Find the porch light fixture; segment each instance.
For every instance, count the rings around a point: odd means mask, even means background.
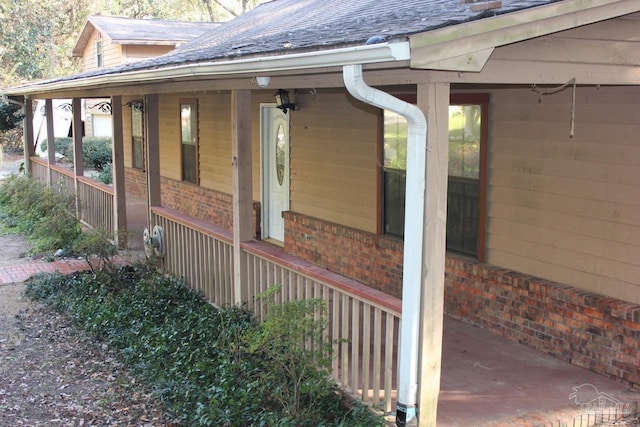
[[[295,107],[296,107],[295,103],[291,102],[288,91],[280,89],[274,94],[274,96],[276,103],[276,107],[282,110],[286,114],[288,110],[295,111]]]

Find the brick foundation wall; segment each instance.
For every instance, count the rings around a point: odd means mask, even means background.
[[[640,387],[640,306],[501,268],[489,265],[461,256],[448,254],[446,264],[445,312],[457,318],[489,330],[540,351],[606,376],[619,379],[636,387]]]
[[[403,265],[402,240],[390,237],[376,235],[341,226],[311,217],[302,215],[290,211],[283,214],[285,222],[285,237],[284,248],[286,252],[345,276],[365,283],[372,287],[397,297],[401,297],[402,273]]]
[[[125,168],[125,185],[127,194],[129,194],[141,199],[145,199],[147,192],[147,186],[146,173],[142,170],[131,168]]]
[[[216,226],[229,230],[233,230],[233,201],[231,195],[208,189],[191,184],[173,180],[163,177],[161,180],[161,200],[162,206],[168,207],[179,211],[188,215],[208,222]],[[254,220],[255,237],[260,237],[260,219],[261,215],[259,202],[253,202]]]
[[[479,262],[473,259],[452,253],[446,253],[445,313],[581,367],[640,387],[640,306]],[[348,228],[292,212],[285,212],[285,252],[371,286],[401,298],[403,250],[401,241]]]

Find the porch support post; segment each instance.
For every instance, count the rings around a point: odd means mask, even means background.
[[[83,151],[83,126],[81,108],[81,98],[72,98],[72,128],[73,142],[74,170],[75,176],[83,176],[84,172]]]
[[[114,240],[117,248],[125,248],[127,243],[126,197],[125,188],[123,134],[122,105],[122,96],[112,96],[111,101],[113,134],[112,153],[112,173],[114,193],[114,226],[115,230]]]
[[[82,219],[82,200],[79,193],[78,178],[76,177],[83,176],[84,172],[83,151],[83,129],[81,107],[81,98],[72,98],[72,124],[73,146],[74,185],[75,190],[76,212],[78,219]]]
[[[24,98],[24,120],[23,124],[24,146],[24,162],[25,172],[27,176],[31,176],[32,169],[31,165],[30,158],[35,155],[33,122],[34,117],[33,110],[33,101],[28,98]]]
[[[147,197],[147,223],[150,229],[152,225],[151,208],[155,206],[161,206],[160,162],[159,157],[159,94],[150,94],[145,97],[144,107],[145,121],[145,150]]]
[[[234,303],[239,304],[247,300],[248,294],[246,263],[246,258],[243,254],[240,244],[245,241],[253,239],[254,232],[253,219],[252,162],[251,117],[251,92],[247,90],[232,90],[231,97],[232,143],[233,204],[234,282]]]
[[[47,184],[50,185],[52,184],[52,170],[50,166],[55,164],[55,134],[54,127],[53,104],[52,99],[46,99],[45,102],[46,127],[47,131],[47,143],[48,165],[48,180]]]
[[[417,104],[423,111],[428,121],[425,181],[426,188],[424,206],[423,253],[423,270],[420,321],[418,401],[419,413],[419,426],[436,426],[438,397],[440,389],[444,304],[445,260],[445,245],[447,202],[448,148],[448,112],[450,88],[448,83],[431,83],[417,85]]]

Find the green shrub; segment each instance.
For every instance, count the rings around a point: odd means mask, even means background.
[[[288,410],[289,404],[282,401],[288,395],[275,388],[287,385],[288,379],[278,378],[283,371],[277,368],[279,356],[273,352],[279,345],[301,351],[298,339],[308,335],[294,330],[290,336],[294,343],[288,342],[286,330],[291,328],[293,322],[282,322],[286,313],[314,313],[316,303],[273,310],[265,325],[260,325],[252,314],[238,307],[215,308],[177,279],[159,274],[144,263],[115,269],[75,273],[69,276],[53,275],[35,277],[27,282],[26,293],[29,297],[47,303],[68,316],[80,327],[112,348],[146,387],[153,390],[179,425],[198,426],[383,426],[383,421],[356,402],[350,410],[345,407],[342,396],[327,377],[326,371],[308,365],[303,376],[305,384],[299,388],[300,408],[306,407],[295,414]],[[304,364],[326,356],[324,349],[321,354],[301,354],[295,363]],[[304,331],[317,329],[303,319]],[[268,337],[277,337],[278,345],[267,344]]]
[[[40,181],[31,179],[24,175],[11,175],[0,185],[0,205],[5,223],[15,225],[18,231],[24,233],[31,242],[35,252],[52,252],[58,249],[71,250],[74,240],[81,234],[81,228],[75,212],[75,197],[63,189],[57,190],[43,186]]]
[[[82,256],[87,262],[90,268],[94,273],[101,269],[105,269],[112,272],[115,268],[113,258],[118,251],[111,241],[114,233],[103,230],[95,229],[97,230],[89,230],[82,233],[74,240],[71,249],[72,253]]]
[[[83,140],[83,162],[86,167],[94,169],[98,171],[102,171],[106,165],[110,165],[112,161],[112,140],[108,137],[85,137]],[[56,151],[70,161],[74,160],[73,151],[73,139],[66,137],[54,137],[54,143]],[[46,139],[41,142],[40,147],[42,151],[47,152],[47,141]]]
[[[256,334],[248,337],[251,351],[260,354],[268,364],[268,375],[264,376],[276,399],[280,403],[287,418],[293,421],[302,417],[308,419],[317,413],[319,405],[337,391],[328,380],[332,357],[332,345],[324,336],[327,325],[325,302],[321,299],[300,300],[282,304],[276,303],[276,296],[281,290],[281,285],[276,285],[256,297],[266,305],[267,316]],[[322,420],[314,420],[314,425]]]
[[[85,137],[83,140],[83,161],[85,166],[94,169],[101,172],[107,164],[111,164],[112,160],[112,146],[111,139],[107,137]]]
[[[113,180],[112,171],[112,167],[111,163],[107,163],[99,174],[97,178],[99,181],[107,185],[112,184]]]
[[[71,161],[73,160],[73,142],[72,138],[68,137],[55,137],[54,140],[55,151]],[[44,152],[48,152],[48,140],[45,138],[40,144],[40,150]]]

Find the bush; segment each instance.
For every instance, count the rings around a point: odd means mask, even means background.
[[[111,139],[106,137],[85,137],[83,140],[83,161],[85,166],[99,171],[103,170],[105,166],[112,163],[112,146]]]
[[[60,154],[70,161],[73,161],[73,142],[72,138],[68,137],[55,137],[54,140],[55,152]],[[48,147],[48,141],[46,138],[40,142],[40,150],[47,153]]]
[[[2,151],[6,153],[23,153],[23,132],[21,127],[15,129],[4,132],[0,131],[0,146],[2,147]]]
[[[111,163],[105,164],[102,170],[98,175],[97,179],[101,182],[108,185],[112,184],[113,180],[112,167]]]
[[[102,270],[94,273],[80,272],[67,276],[57,274],[37,276],[27,282],[26,293],[29,297],[46,303],[65,314],[95,338],[109,345],[140,380],[160,398],[171,415],[180,425],[197,426],[383,426],[382,419],[373,415],[363,406],[356,402],[350,410],[345,407],[343,396],[328,378],[325,371],[308,364],[299,397],[306,409],[294,413],[286,409],[290,405],[282,401],[287,395],[276,388],[288,386],[289,378],[279,378],[282,370],[273,370],[281,358],[267,347],[268,337],[279,336],[279,345],[300,349],[299,334],[294,331],[288,342],[286,332],[295,322],[280,322],[289,309],[274,310],[271,323],[260,325],[252,314],[238,307],[215,308],[199,295],[190,290],[179,280],[159,274],[144,263],[111,270]],[[305,364],[312,360],[309,354],[303,354],[295,362]],[[309,313],[315,310],[295,306],[294,313]]]
[[[58,249],[71,250],[73,243],[79,236],[81,232],[80,224],[76,217],[74,195],[64,191],[44,187],[39,181],[31,179],[24,175],[12,175],[5,180],[0,187],[0,205],[5,223],[13,225],[32,242],[34,252],[52,252]]]
[[[101,171],[108,165],[112,164],[112,142],[110,137],[85,137],[83,140],[83,162],[86,167]],[[73,151],[73,142],[72,138],[66,137],[54,137],[54,143],[56,151],[70,161],[74,160]],[[41,142],[40,147],[42,151],[47,152],[47,141],[46,139]]]

